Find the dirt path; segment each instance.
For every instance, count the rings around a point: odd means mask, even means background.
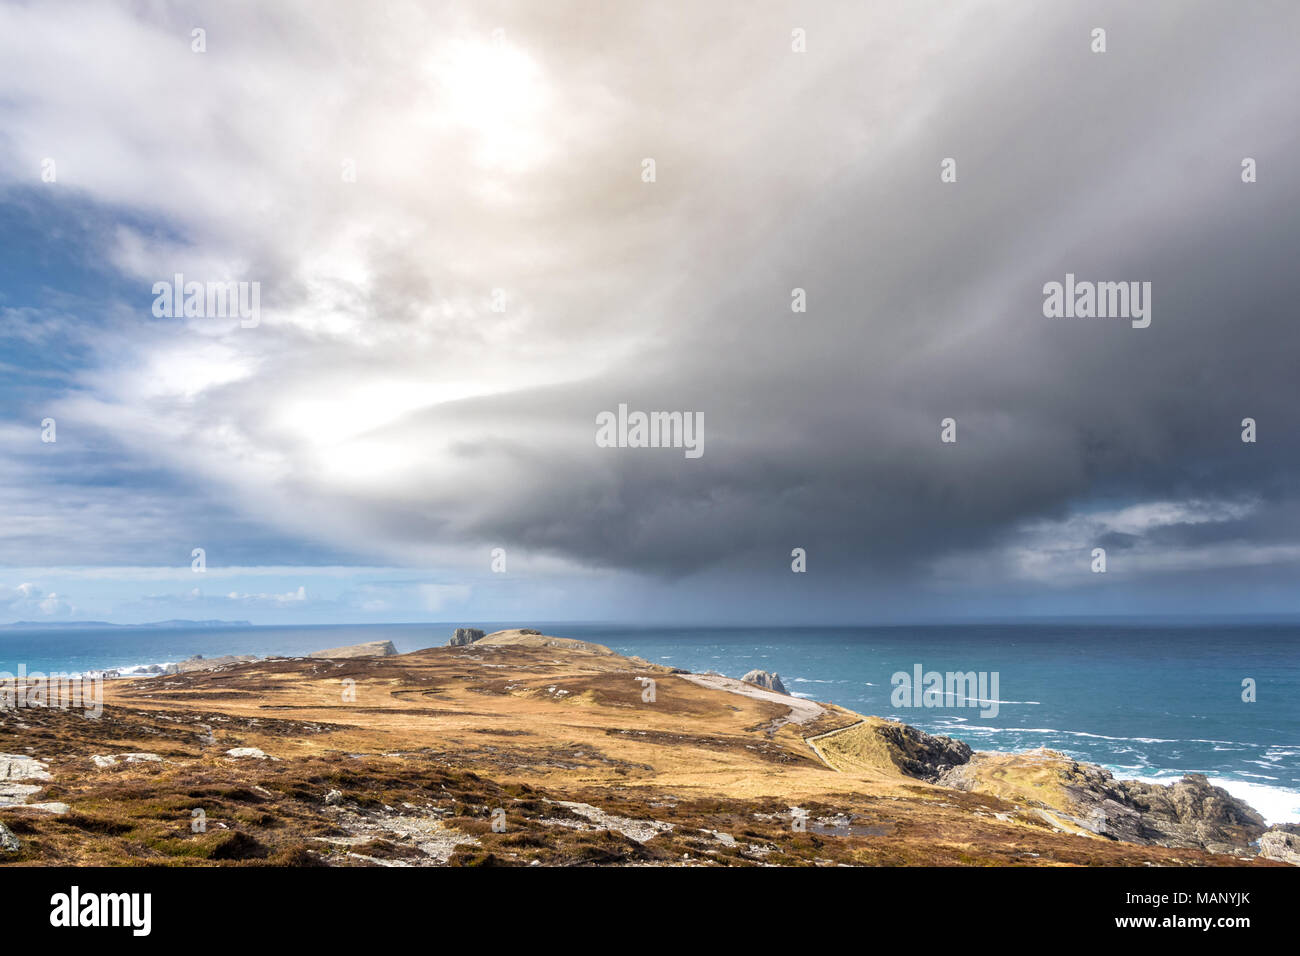
[[[705,674],[684,674],[679,676],[696,684],[707,688],[727,691],[760,700],[781,704],[790,708],[790,713],[783,722],[801,725],[828,713],[821,705],[813,701],[777,693],[749,683],[719,675]]]
[[[805,738],[805,741],[824,764],[832,769],[836,769],[825,757],[817,746],[816,741],[859,727],[865,724],[867,720],[864,719],[848,726],[839,728],[820,734]]]

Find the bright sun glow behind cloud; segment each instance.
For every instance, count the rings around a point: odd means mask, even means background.
[[[475,158],[484,168],[518,173],[545,159],[546,141],[543,134],[546,115],[552,99],[535,60],[503,39],[486,41],[458,39],[439,47],[424,67],[428,80],[426,121],[443,128],[464,131],[473,137]]]

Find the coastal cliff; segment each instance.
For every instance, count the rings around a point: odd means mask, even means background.
[[[696,674],[619,655],[600,645],[516,629],[408,654],[262,659],[202,670],[109,682],[101,718],[55,709],[0,710],[0,753],[25,756],[8,761],[4,786],[2,863],[266,863],[349,865],[620,865],[1284,865],[1255,855],[1264,824],[1250,808],[1197,777],[1166,787],[1112,780],[1106,772],[1052,753],[976,754],[962,742],[720,675]],[[1280,861],[1293,849],[1291,833],[1262,840]]]

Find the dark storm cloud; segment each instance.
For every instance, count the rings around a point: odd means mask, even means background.
[[[106,201],[149,207],[188,230],[186,245],[126,234],[118,264],[142,282],[175,269],[261,268],[272,308],[256,335],[145,323],[120,346],[129,358],[101,369],[66,409],[111,432],[148,467],[168,470],[283,538],[343,553],[416,564],[502,545],[591,568],[669,576],[787,568],[791,547],[809,548],[821,573],[926,586],[934,569],[1045,586],[1062,580],[1038,569],[1105,541],[1154,573],[1177,569],[1180,548],[1202,568],[1223,542],[1227,573],[1249,564],[1242,535],[1280,546],[1269,560],[1291,563],[1296,539],[1294,263],[1300,181],[1289,171],[1300,119],[1292,42],[1300,13],[1274,4],[745,5],[742,17],[675,3],[649,10],[497,4],[360,21],[340,8],[272,57],[251,38],[180,72],[189,117],[221,107],[222,124],[199,122],[189,147],[142,144],[166,155],[151,191],[124,172],[95,185]],[[596,447],[595,416],[619,407],[704,413],[704,454]],[[1078,279],[1152,283],[1152,323],[1043,317],[1043,283]],[[486,38],[502,28],[506,53],[485,74],[438,37]],[[265,119],[243,76],[297,92]],[[362,155],[354,192],[335,188],[337,157]],[[1185,508],[1138,524],[1125,507],[1166,501]],[[223,204],[191,192],[211,179],[239,184]],[[248,10],[224,24],[228,37],[254,36],[258,16]],[[146,387],[159,362],[189,371],[167,388]],[[114,22],[114,30],[147,48],[158,32]],[[793,26],[808,29],[808,53],[789,51]],[[1259,443],[1239,441],[1245,416],[1259,421]],[[940,443],[940,420],[957,419],[957,444]],[[1259,183],[1241,183],[1240,161],[1258,160]],[[1107,29],[1107,53],[1089,51],[1094,26]],[[790,312],[792,288],[806,289],[808,313]],[[956,158],[957,183],[939,182],[943,158]],[[657,159],[657,182],[638,180],[645,156]],[[338,72],[319,73],[346,34]],[[491,311],[492,289],[506,290],[508,311]]]

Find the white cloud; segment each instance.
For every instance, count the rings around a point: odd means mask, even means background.
[[[1108,570],[1122,570],[1127,575],[1252,566],[1300,561],[1300,545],[1254,544],[1225,537],[1202,546],[1150,539],[1153,531],[1217,524],[1230,525],[1254,515],[1261,506],[1257,500],[1164,500],[1139,503],[1121,508],[1074,512],[1062,518],[1026,522],[1009,532],[1002,542],[986,550],[948,554],[933,563],[934,577],[950,585],[961,582],[1019,581],[1058,586],[1082,586],[1091,582],[1092,550],[1111,541],[1113,535],[1124,536],[1121,545],[1108,550]]]
[[[40,586],[29,582],[24,582],[10,588],[0,587],[0,608],[4,609],[6,614],[20,618],[27,616],[50,618],[67,618],[78,614],[78,609],[73,603],[53,592],[46,593]]]

